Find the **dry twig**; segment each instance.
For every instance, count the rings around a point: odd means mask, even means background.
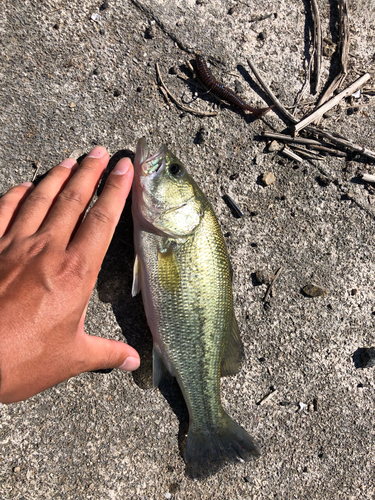
[[[336,150],[338,149],[333,149],[330,147],[328,147],[320,145],[321,146],[315,145],[310,145],[309,147],[310,149],[317,150],[330,153],[340,157],[345,157],[346,155],[346,153],[342,151]]]
[[[166,86],[161,76],[160,70],[157,62],[156,65],[156,69],[158,78],[160,83],[160,87],[165,91],[173,102],[181,109],[194,115],[199,116],[217,116],[218,112],[208,112],[196,110],[190,108],[182,104],[171,92]]]
[[[260,401],[259,401],[258,405],[262,405],[264,404],[275,396],[278,392],[278,390],[276,389],[274,390],[266,396]]]
[[[356,144],[351,141],[344,138],[340,136],[335,135],[325,130],[322,130],[315,127],[306,127],[306,131],[328,139],[332,142],[336,144],[346,148],[357,152],[374,160],[375,160],[375,152],[372,151],[360,145]]]
[[[266,138],[281,140],[285,142],[290,142],[303,144],[316,145],[322,145],[319,141],[311,139],[301,137],[297,137],[289,136],[284,134],[278,133],[263,132],[262,136]]]
[[[342,157],[346,157],[346,153],[332,148],[329,143],[320,142],[316,140],[302,137],[295,137],[279,133],[263,132],[262,136],[265,138],[273,139],[291,143],[291,145],[296,144],[305,144],[311,149],[318,150],[331,153]]]
[[[315,110],[315,111],[306,117],[294,126],[294,130],[295,134],[320,117],[330,109],[335,106],[343,99],[348,96],[352,94],[368,81],[371,77],[369,73],[365,73],[348,87]]]
[[[285,146],[282,150],[281,152],[286,156],[289,158],[302,163],[303,159],[291,150]]]
[[[313,151],[309,151],[301,147],[292,145],[293,149],[293,150],[306,157],[306,158],[320,160],[325,158],[321,156]]]
[[[320,81],[320,77],[322,57],[322,34],[320,18],[319,8],[316,0],[311,0],[314,22],[314,33],[313,42],[314,50],[313,52],[315,64],[314,65],[314,86],[315,94],[318,90]]]
[[[34,182],[37,177],[39,170],[41,166],[41,162],[39,161],[38,161],[34,164],[36,165],[36,169],[35,171],[31,182]]]
[[[310,87],[311,77],[312,67],[316,51],[313,49],[306,74],[305,82],[295,100],[295,104],[290,108],[288,109],[294,109],[298,106]]]
[[[362,180],[365,180],[363,181],[368,182],[375,183],[375,175],[369,174],[363,174],[362,176]]]
[[[283,115],[293,123],[297,123],[298,121],[280,102],[265,82],[258,71],[256,67],[250,58],[247,60],[248,64],[264,91],[272,102]]]
[[[316,107],[320,106],[332,96],[334,91],[341,85],[345,78],[347,73],[347,63],[350,41],[347,2],[346,0],[339,0],[339,40],[340,62],[340,68],[339,72],[319,100]],[[316,124],[320,124],[318,120]]]
[[[283,268],[284,267],[280,267],[276,273],[271,283],[270,284],[268,289],[264,298],[264,302],[266,302],[269,296],[273,289],[275,282],[279,276]]]

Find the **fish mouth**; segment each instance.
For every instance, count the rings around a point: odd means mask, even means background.
[[[162,146],[158,152],[153,155],[149,155],[149,150],[145,138],[142,138],[138,141],[135,159],[135,168],[139,173],[141,175],[145,176],[149,176],[155,174],[164,170],[166,165],[166,157],[167,149],[165,145]]]

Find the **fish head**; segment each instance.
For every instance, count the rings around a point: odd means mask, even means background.
[[[161,235],[175,238],[189,236],[199,224],[203,215],[204,203],[204,196],[180,160],[163,145],[156,154],[150,156],[144,137],[138,141],[134,165],[135,169],[132,196],[132,210],[134,220],[139,223],[146,229]]]

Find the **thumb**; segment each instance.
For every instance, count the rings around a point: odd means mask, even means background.
[[[117,368],[126,371],[132,371],[137,369],[140,364],[140,358],[138,352],[133,348],[127,344],[120,341],[112,340],[86,335],[84,345],[85,358],[86,364],[85,371],[90,371],[102,369]]]

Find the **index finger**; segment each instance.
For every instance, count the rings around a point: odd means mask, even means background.
[[[131,187],[134,173],[132,162],[129,158],[122,158],[114,168],[107,180],[104,188],[98,199],[89,211],[68,247],[67,251],[77,254],[93,264],[93,270],[98,270],[104,258],[119,220]]]

